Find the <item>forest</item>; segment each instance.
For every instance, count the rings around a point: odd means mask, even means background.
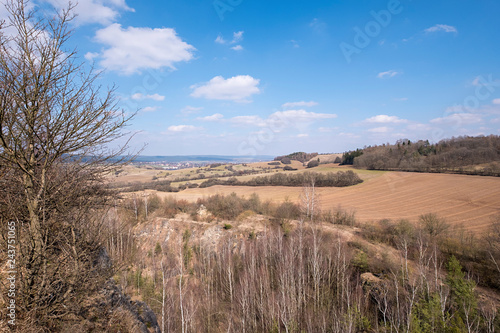
[[[386,144],[368,147],[354,151],[344,153],[342,164],[351,164],[359,168],[374,170],[390,170],[420,172],[441,172],[491,176],[500,176],[500,137],[496,135],[472,137],[467,136],[445,139],[433,144],[426,140],[414,142],[407,139],[397,141],[395,144]]]
[[[150,219],[186,213],[195,221],[224,222],[223,232],[217,241],[203,241],[199,230],[195,231],[189,223],[170,225],[177,234],[170,234],[168,241],[149,241],[145,251],[135,250],[134,241],[110,244],[112,256],[122,255],[129,269],[120,272],[118,280],[131,292],[143,296],[155,311],[165,332],[390,332],[494,332],[500,328],[496,303],[491,293],[500,286],[498,263],[500,256],[500,219],[486,236],[478,236],[453,228],[435,214],[423,214],[416,225],[404,220],[395,221],[383,220],[369,226],[357,224],[354,214],[340,210],[306,214],[306,195],[299,204],[285,203],[278,205],[262,201],[256,196],[246,199],[233,195],[217,195],[191,203],[171,198],[148,198],[155,201],[154,210],[149,209]],[[114,218],[133,226],[144,218],[144,204],[131,198]],[[234,231],[238,224],[256,214],[269,216],[271,223],[264,231]],[[117,227],[115,239],[119,239],[119,232],[126,234],[127,228]],[[200,214],[199,207],[206,207],[208,214]],[[138,230],[149,230],[137,224]]]

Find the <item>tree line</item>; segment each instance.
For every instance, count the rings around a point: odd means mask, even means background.
[[[227,180],[215,179],[208,180],[199,185],[202,187],[208,187],[216,185],[243,186],[288,186],[299,187],[314,182],[315,186],[322,187],[343,187],[352,186],[363,182],[359,176],[351,170],[346,171],[340,171],[335,173],[331,172],[326,173],[308,172],[288,174],[284,173],[278,173],[268,176],[258,176],[246,181],[241,181],[234,177]]]
[[[287,155],[279,156],[275,157],[274,161],[280,161],[284,164],[290,164],[291,159],[292,160],[296,160],[300,162],[304,163],[308,161],[317,156],[318,156],[318,153],[295,152]]]
[[[343,159],[342,164],[352,164],[356,167],[374,170],[393,170],[423,172],[447,172],[495,176],[500,176],[500,137],[495,135],[473,137],[465,136],[442,140],[437,143],[431,143],[427,140],[422,140],[415,142],[406,139],[398,141],[394,144],[386,144],[368,147],[345,153]]]

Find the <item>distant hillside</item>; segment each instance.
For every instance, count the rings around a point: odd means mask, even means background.
[[[304,163],[308,161],[317,156],[318,156],[318,153],[317,153],[316,153],[294,152],[294,153],[282,156],[275,157],[274,160],[276,161],[280,161],[284,164],[290,164],[289,162],[292,160],[296,160],[301,162]]]
[[[247,163],[263,161],[268,161],[273,160],[273,156],[264,155],[246,156],[236,156],[214,155],[176,155],[174,156],[139,156],[133,161],[138,162],[168,162],[172,163],[181,162],[211,162],[236,163],[243,162]]]
[[[344,153],[343,158],[343,164],[352,164],[356,167],[372,170],[391,170],[425,172],[444,172],[494,176],[500,176],[500,137],[495,135],[490,136],[468,137],[460,137],[442,140],[432,145],[428,140],[413,142],[407,139],[401,140],[392,145],[373,146],[366,148]]]

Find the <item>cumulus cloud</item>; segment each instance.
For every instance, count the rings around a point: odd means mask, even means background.
[[[161,28],[153,29],[146,27],[129,27],[124,29],[121,25],[115,23],[96,32],[95,40],[107,47],[102,51],[100,64],[104,67],[128,75],[142,72],[140,71],[148,68],[157,69],[166,67],[171,69],[175,69],[175,63],[184,61],[188,61],[192,59],[195,48],[178,37],[176,31],[170,28]]]
[[[79,0],[77,5],[74,9],[74,14],[76,14],[75,22],[79,25],[90,23],[96,23],[106,25],[116,21],[120,14],[120,11],[129,11],[134,12],[134,10],[127,5],[125,0]],[[67,9],[68,5],[68,1],[58,0],[45,0],[58,9]]]
[[[369,124],[376,123],[392,123],[396,124],[401,123],[408,123],[408,120],[402,119],[396,116],[382,115],[376,115],[365,120],[364,122]]]
[[[495,99],[491,102],[496,105],[500,105],[500,98],[499,99]]]
[[[388,127],[377,127],[375,128],[369,129],[368,132],[373,133],[388,133],[391,129]]]
[[[240,42],[243,41],[243,37],[244,31],[233,32],[233,39],[230,41],[225,40],[221,34],[219,34],[215,40],[215,43],[222,44],[235,44]]]
[[[215,40],[215,43],[221,44],[225,44],[226,42],[226,40],[220,35],[219,34]]]
[[[428,33],[438,32],[443,31],[441,32],[452,33],[458,33],[458,30],[453,26],[441,24],[437,24],[433,26],[424,30]]]
[[[282,107],[283,109],[287,109],[299,107],[312,107],[318,105],[318,103],[313,101],[305,102],[307,101],[300,101],[298,102],[288,102],[283,104]]]
[[[218,113],[212,115],[203,117],[198,117],[197,120],[206,121],[218,121],[223,119],[225,117],[222,114]]]
[[[142,108],[141,111],[144,112],[153,112],[157,110],[159,108],[157,107],[144,107],[146,108]]]
[[[199,111],[203,110],[203,107],[197,107],[189,106],[189,105],[185,107],[181,110],[181,113],[186,115],[194,113],[198,113]]]
[[[432,130],[432,127],[426,124],[416,123],[412,124],[407,125],[407,129],[413,132],[420,131],[418,132],[423,132]]]
[[[303,134],[299,134],[298,133],[297,138],[304,138],[309,137],[309,134],[301,133]]]
[[[186,132],[190,132],[201,129],[201,127],[196,127],[192,125],[171,125],[173,126],[169,126],[167,130],[167,133],[175,133]]]
[[[402,73],[393,70],[389,70],[389,71],[379,73],[377,76],[379,79],[390,78]]]
[[[190,96],[197,98],[203,98],[211,100],[229,100],[237,102],[250,102],[249,97],[260,92],[259,86],[260,80],[247,75],[240,75],[225,79],[221,76],[216,76],[206,83],[194,85],[190,87],[193,91]]]
[[[165,98],[165,96],[160,95],[156,93],[155,94],[145,95],[141,93],[136,93],[131,96],[132,99],[137,100],[144,100],[149,99],[157,101],[163,101]]]
[[[270,114],[266,119],[258,115],[243,115],[230,118],[226,118],[221,114],[217,113],[206,117],[198,117],[197,120],[204,121],[214,121],[223,122],[234,126],[251,127],[269,127],[278,132],[291,127],[298,127],[320,120],[336,118],[338,115],[332,114],[308,112],[304,110],[289,110],[285,111],[281,111]]]
[[[99,56],[99,53],[91,52],[87,52],[84,56],[85,59],[89,61],[92,61]]]
[[[266,121],[261,118],[261,117],[255,115],[251,115],[249,116],[238,116],[234,117],[229,120],[232,124],[239,125],[245,125],[262,127],[266,126]]]
[[[482,117],[480,114],[472,113],[455,113],[447,116],[433,119],[429,122],[436,124],[451,124],[462,125],[473,124],[478,123],[482,121]]]
[[[233,41],[232,39],[231,43],[237,43],[243,40],[243,37],[244,31],[237,31],[239,32],[234,32],[233,35]]]
[[[237,45],[233,47],[230,48],[233,50],[238,51],[242,51],[244,49],[241,45]]]
[[[330,114],[322,113],[308,112],[304,110],[289,110],[285,111],[279,111],[272,114],[269,118],[272,119],[279,119],[284,121],[288,121],[294,123],[298,123],[311,122],[319,120],[330,119],[336,118],[338,116],[335,114]]]

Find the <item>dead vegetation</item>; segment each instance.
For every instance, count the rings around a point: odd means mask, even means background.
[[[161,217],[163,203],[149,219],[132,228],[137,236],[137,257],[119,277],[131,293],[137,293],[154,308],[165,332],[280,332],[321,331],[344,332],[432,331],[445,332],[464,331],[489,332],[499,328],[495,291],[498,287],[491,279],[499,279],[489,253],[496,259],[500,254],[494,245],[487,251],[474,245],[481,241],[470,233],[454,230],[439,216],[423,215],[417,225],[404,221],[383,221],[376,225],[366,226],[355,222],[355,226],[333,224],[323,218],[325,212],[308,219],[305,198],[294,214],[293,204],[279,205],[261,201],[255,195],[251,199],[219,195],[194,203],[179,201],[178,213],[170,218]],[[167,202],[170,207],[177,206],[172,196]],[[343,213],[331,212],[334,217]]]

